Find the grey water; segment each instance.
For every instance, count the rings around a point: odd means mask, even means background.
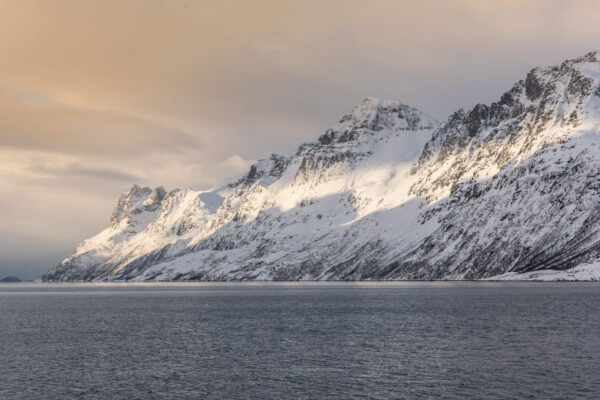
[[[0,399],[290,399],[391,398],[424,399],[434,398],[521,399],[600,398],[600,283],[411,283],[183,284],[0,284]]]

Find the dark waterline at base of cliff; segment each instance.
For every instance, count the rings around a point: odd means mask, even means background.
[[[20,399],[49,398],[105,399],[110,398],[178,399],[183,398],[487,398],[599,398],[600,386],[594,372],[600,368],[600,312],[600,284],[589,283],[368,282],[364,283],[292,283],[30,284],[0,284],[0,352],[2,356],[0,398]]]

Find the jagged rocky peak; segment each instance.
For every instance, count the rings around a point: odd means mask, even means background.
[[[290,157],[275,154],[271,154],[270,158],[262,159],[251,166],[248,173],[236,182],[228,185],[230,187],[234,187],[242,185],[250,185],[262,178],[267,177],[271,180],[279,178],[283,173],[289,164],[290,162]]]
[[[534,101],[549,95],[549,92],[555,91],[563,83],[567,84],[566,91],[563,95],[571,99],[583,97],[590,95],[590,90],[594,82],[593,78],[586,76],[582,68],[588,63],[599,63],[599,55],[598,51],[593,51],[583,56],[565,61],[559,65],[547,67],[538,67],[533,69],[528,73],[524,83],[525,95],[529,100]]]
[[[600,57],[596,51],[574,59],[565,61],[559,65],[533,68],[524,79],[518,82],[496,102],[490,105],[478,104],[469,111],[460,110],[454,113],[434,131],[432,138],[426,145],[418,161],[411,170],[412,174],[420,173],[421,177],[412,189],[412,193],[435,200],[447,195],[453,185],[470,178],[484,178],[497,171],[509,162],[520,163],[545,146],[564,142],[572,136],[586,119],[586,114],[590,111],[587,105],[592,98],[600,95]]]
[[[411,131],[431,129],[440,124],[436,119],[422,112],[415,108],[396,101],[383,100],[371,97],[367,97],[358,104],[350,113],[343,116],[339,122],[320,136],[318,140],[320,144],[324,145],[345,143],[356,140],[364,131],[373,134],[385,130],[399,131],[404,130]]]
[[[227,186],[231,188],[256,184],[259,180],[261,185],[267,186],[282,176],[290,164],[296,162],[300,165],[295,177],[305,177],[306,171],[325,168],[347,161],[355,161],[370,154],[370,149],[377,141],[406,132],[418,131],[422,133],[433,130],[435,126],[439,125],[439,121],[415,108],[396,101],[382,100],[371,97],[367,97],[362,101],[349,113],[343,116],[339,122],[330,128],[314,142],[310,142],[300,145],[294,155],[288,157],[274,154],[268,158],[260,160],[249,168],[249,172],[235,183]]]
[[[490,105],[478,104],[468,112],[460,110],[452,115],[434,134],[432,142],[433,147],[440,147],[446,144],[450,147],[460,147],[474,138],[484,140],[497,134],[516,133],[528,128],[539,133],[551,123],[569,124],[575,126],[581,122],[582,103],[592,94],[598,94],[598,83],[594,72],[599,70],[599,53],[595,51],[580,57],[565,61],[560,65],[534,68],[530,70],[525,79],[516,83],[511,90],[505,93],[499,101]],[[517,118],[512,131],[507,133],[505,129],[495,129]],[[518,130],[520,122],[526,122],[526,126],[521,126]],[[486,131],[484,136],[479,135],[482,131]]]
[[[395,101],[383,100],[367,97],[349,113],[343,116],[340,121],[319,137],[317,142],[307,143],[300,146],[296,152],[295,157],[298,167],[294,177],[294,184],[302,184],[311,182],[315,184],[326,182],[352,169],[362,161],[370,157],[385,143],[395,142],[394,146],[398,146],[398,158],[406,158],[413,150],[420,151],[425,140],[429,139],[431,132],[439,123],[436,119],[411,106]],[[415,156],[411,154],[408,158],[412,161]],[[401,138],[401,143],[397,140]]]
[[[144,187],[134,184],[130,190],[121,195],[113,212],[109,226],[116,227],[126,219],[132,222],[130,217],[146,212],[156,212],[160,207],[162,201],[166,194],[164,187],[160,186],[153,189],[149,187]]]

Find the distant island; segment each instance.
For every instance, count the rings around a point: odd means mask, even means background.
[[[0,278],[0,283],[12,283],[21,282],[23,281],[19,278],[14,276],[7,276],[1,279]]]

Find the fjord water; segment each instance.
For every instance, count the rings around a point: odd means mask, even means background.
[[[592,283],[371,283],[241,284],[0,284],[0,399],[117,399],[358,398],[538,398],[600,398],[600,334],[600,285]]]

